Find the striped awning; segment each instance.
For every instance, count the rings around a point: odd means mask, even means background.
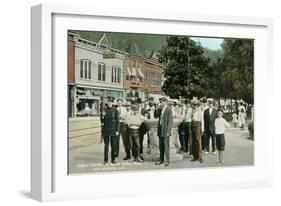
[[[132,74],[131,71],[129,67],[127,67],[127,71],[129,76],[133,75]]]
[[[144,76],[142,72],[138,67],[137,69],[139,77],[140,75],[143,79],[144,77]]]
[[[137,75],[136,70],[136,68],[132,68],[132,72],[131,76],[136,76]]]

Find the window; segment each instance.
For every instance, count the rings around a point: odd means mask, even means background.
[[[80,61],[80,78],[85,79],[91,79],[91,61],[83,59],[81,60]]]
[[[99,63],[98,66],[98,80],[102,81],[106,81],[106,67],[104,63]]]
[[[121,81],[121,68],[116,66],[113,66],[112,69],[112,82],[115,83],[120,83]]]

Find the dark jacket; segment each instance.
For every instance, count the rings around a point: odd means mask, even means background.
[[[105,136],[116,136],[116,132],[118,131],[119,125],[118,111],[117,109],[112,107],[113,108],[107,108],[103,111],[105,111],[105,115],[101,117],[101,121],[103,124],[102,131],[102,135]]]
[[[148,130],[148,128],[146,124],[145,123],[144,121],[140,126],[139,130],[140,134],[140,136],[141,136],[145,135]],[[148,116],[148,112],[145,108],[141,108],[140,114],[144,116],[147,114]]]
[[[214,107],[212,110],[212,112],[210,116],[209,108],[204,111],[204,127],[206,134],[207,132],[212,133],[216,132],[215,131],[215,120],[217,116],[217,111]]]
[[[173,120],[172,111],[170,107],[168,105],[164,111],[163,109],[159,115],[158,126],[158,128],[157,133],[158,137],[166,137],[171,136],[171,132],[173,125]],[[162,125],[160,125],[161,119],[162,118]],[[162,112],[164,112],[163,116],[162,116]]]

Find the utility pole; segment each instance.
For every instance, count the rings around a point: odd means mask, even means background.
[[[187,62],[187,98],[189,98],[190,94],[190,77],[191,73],[189,63],[190,54],[189,43],[189,37],[187,37],[187,47],[188,45],[187,50],[187,57],[188,55]]]

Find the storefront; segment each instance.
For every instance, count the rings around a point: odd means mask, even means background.
[[[76,117],[93,116],[99,116],[101,111],[100,110],[100,109],[105,102],[106,104],[107,97],[110,96],[116,98],[120,98],[124,99],[124,90],[108,89],[103,88],[103,89],[87,87],[80,86],[76,86],[76,97],[75,101],[76,103],[76,107],[74,112],[74,116]]]

